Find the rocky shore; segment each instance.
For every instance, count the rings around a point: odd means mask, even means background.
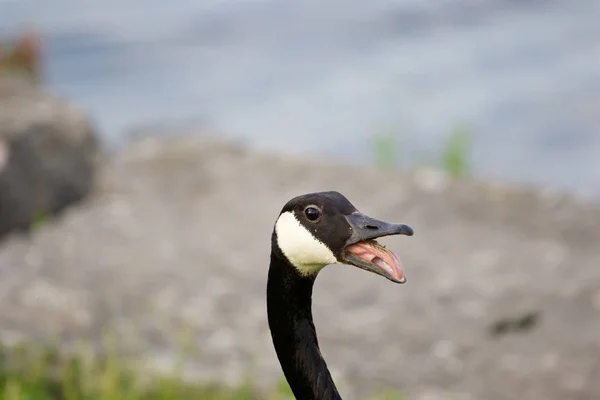
[[[334,165],[318,160],[259,153],[213,139],[190,136],[138,139],[100,165],[90,196],[26,234],[12,233],[0,241],[0,336],[6,341],[59,337],[67,343],[80,340],[97,341],[109,327],[132,355],[148,357],[148,365],[168,369],[184,332],[194,345],[187,371],[192,379],[219,379],[233,384],[249,377],[263,385],[279,379],[281,374],[270,340],[265,313],[265,286],[272,225],[282,205],[293,196],[310,191],[339,190],[361,210],[376,217],[410,224],[416,231],[415,237],[384,240],[404,261],[408,282],[400,287],[375,276],[342,265],[325,268],[315,285],[314,312],[321,348],[346,399],[360,399],[387,387],[403,391],[408,399],[551,400],[600,398],[600,288],[600,207],[558,192],[466,180],[454,182],[438,171],[389,172],[369,167]]]
[[[3,71],[0,57],[0,238],[10,232],[17,230],[28,230],[32,224],[48,216],[57,214],[86,197],[94,186],[97,164],[100,159],[100,149],[95,128],[88,114],[72,103],[48,94],[28,78],[10,75]]]
[[[346,399],[359,399],[388,388],[404,392],[408,399],[555,400],[600,398],[600,252],[600,206],[556,191],[469,180],[454,181],[441,172],[432,170],[396,172],[258,152],[197,133],[164,139],[141,135],[115,154],[103,155],[90,117],[75,105],[44,92],[35,82],[0,75],[0,342],[31,341],[98,344],[109,334],[116,335],[120,349],[149,368],[170,369],[183,349],[188,361],[185,370],[189,378],[238,384],[247,379],[264,386],[282,378],[266,324],[265,289],[272,225],[283,204],[293,196],[311,191],[336,190],[345,194],[362,211],[382,219],[407,223],[416,229],[416,236],[383,240],[403,258],[409,283],[399,286],[352,268],[331,265],[321,273],[314,291],[314,312],[321,348]]]

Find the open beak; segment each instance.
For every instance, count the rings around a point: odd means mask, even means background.
[[[352,229],[351,237],[347,241],[342,255],[343,262],[385,277],[390,280],[396,283],[405,283],[406,279],[400,259],[396,254],[378,243],[375,239],[386,236],[393,235],[404,235],[411,236],[415,233],[410,226],[402,224],[394,224],[374,219],[361,213],[356,212],[345,216]]]

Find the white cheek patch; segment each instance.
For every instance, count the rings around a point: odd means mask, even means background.
[[[322,242],[316,238],[300,223],[292,212],[286,212],[281,214],[276,223],[275,228],[277,239],[277,244],[285,256],[302,275],[314,275],[324,267],[329,264],[337,263],[338,261],[332,251]]]

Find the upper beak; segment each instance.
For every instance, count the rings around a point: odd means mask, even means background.
[[[403,235],[412,236],[414,233],[413,229],[409,226],[404,224],[395,224],[382,221],[372,218],[364,214],[358,212],[345,216],[352,229],[352,234],[346,243],[346,247],[361,241],[392,235]]]

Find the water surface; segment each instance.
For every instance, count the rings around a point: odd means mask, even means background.
[[[77,101],[94,112],[105,140],[118,145],[132,127],[165,121],[203,123],[257,148],[294,153],[320,154],[347,162],[373,162],[372,137],[377,132],[390,132],[399,137],[402,160],[411,163],[437,155],[450,130],[458,124],[467,124],[476,135],[471,157],[477,176],[559,187],[597,196],[600,192],[600,2],[592,0],[553,1],[479,0],[315,1],[289,2],[278,0],[251,1],[65,0],[4,0],[0,2],[0,32],[10,32],[29,21],[44,29],[48,59],[46,73],[50,88]]]

